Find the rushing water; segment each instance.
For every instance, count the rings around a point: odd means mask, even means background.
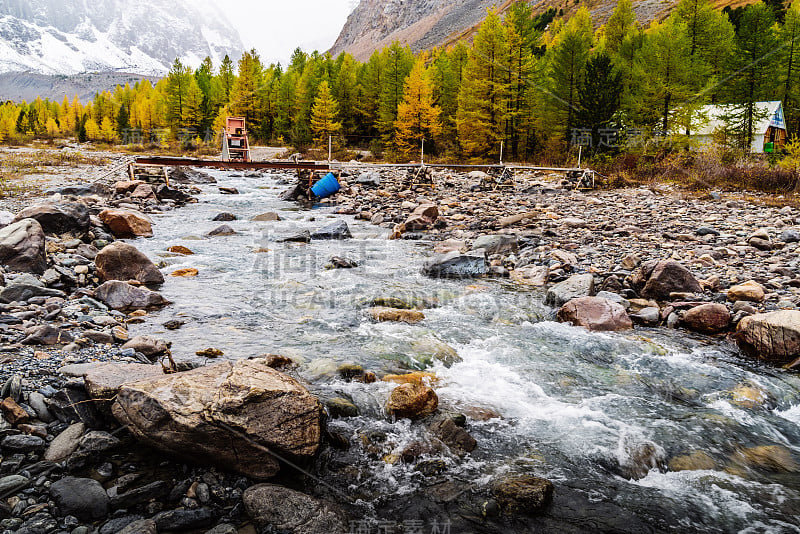
[[[345,456],[359,467],[360,480],[331,474],[327,482],[358,498],[361,507],[380,518],[403,508],[395,503],[433,484],[412,467],[361,452],[359,436],[379,431],[384,452],[399,452],[423,433],[421,425],[388,422],[381,411],[391,385],[348,383],[335,376],[338,365],[353,362],[380,373],[427,368],[437,373],[440,408],[470,414],[469,431],[478,441],[478,449],[464,461],[445,456],[446,469],[435,485],[442,504],[435,513],[451,509],[456,499],[441,498],[442,480],[456,481],[459,487],[480,492],[498,475],[525,473],[552,479],[557,493],[549,514],[526,525],[472,521],[469,529],[450,532],[520,532],[571,529],[575,531],[800,532],[800,376],[743,360],[732,345],[679,331],[641,329],[621,334],[599,334],[553,322],[539,291],[528,291],[502,280],[437,281],[420,276],[420,265],[432,254],[430,244],[386,240],[387,231],[350,218],[331,215],[327,209],[304,210],[276,198],[284,186],[271,177],[250,178],[214,172],[221,185],[239,188],[240,195],[221,195],[215,185],[203,186],[199,203],[155,217],[155,238],[135,242],[150,257],[163,262],[165,275],[184,267],[198,268],[199,277],[168,279],[160,291],[175,304],[149,316],[140,330],[171,340],[176,358],[196,358],[195,351],[209,347],[221,349],[229,359],[269,353],[286,355],[301,363],[300,372],[322,396],[352,398],[362,416],[332,421],[331,429],[350,438],[353,446]],[[425,321],[418,325],[371,322],[364,313],[367,301],[387,295],[426,303]],[[281,243],[277,240],[304,229],[314,230],[338,218],[348,221],[354,238],[339,242]],[[713,461],[714,469],[671,471],[665,467],[671,458],[702,451]],[[204,238],[204,234],[223,223],[210,221],[220,211],[236,213],[235,236]],[[744,408],[733,391],[744,385],[766,393],[767,402]],[[773,459],[754,466],[741,451],[761,446],[780,446],[761,456]],[[323,266],[333,254],[358,261],[359,268],[327,270]],[[251,216],[270,211],[279,212],[281,222],[250,222]],[[431,355],[448,354],[447,345],[457,351],[460,361],[448,366]],[[173,244],[191,248],[196,255],[181,256],[165,252]],[[169,331],[160,326],[171,318],[186,322],[179,330]]]

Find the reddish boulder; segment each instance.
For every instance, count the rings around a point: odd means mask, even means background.
[[[581,326],[593,331],[618,331],[632,328],[632,322],[622,305],[600,297],[579,297],[569,301],[558,310],[557,317],[560,322],[569,322],[576,326]]]

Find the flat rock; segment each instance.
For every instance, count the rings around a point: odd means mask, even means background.
[[[500,253],[517,251],[519,247],[517,237],[514,235],[494,234],[496,235],[487,235],[478,237],[474,242],[472,246],[472,250],[484,249],[487,255],[500,254]]]
[[[86,390],[93,399],[109,400],[113,399],[124,384],[145,380],[163,378],[164,372],[160,365],[155,365],[124,363],[110,363],[106,364],[93,364],[83,372]]]
[[[223,362],[185,372],[122,385],[112,409],[114,415],[133,435],[146,444],[175,455],[202,463],[212,463],[256,479],[270,478],[280,470],[280,465],[264,448],[291,459],[307,460],[315,456],[320,446],[322,431],[321,423],[322,405],[296,380],[269,367],[264,359]]]
[[[236,235],[236,231],[228,225],[223,224],[214,229],[210,231],[205,235],[208,237],[216,237],[229,236]]]
[[[262,213],[251,218],[251,221],[256,222],[263,222],[280,221],[281,219],[277,213],[273,212]]]

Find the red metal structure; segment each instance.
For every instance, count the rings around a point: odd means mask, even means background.
[[[228,117],[223,131],[222,150],[222,160],[226,162],[249,162],[251,161],[248,137],[244,118],[240,117]]]

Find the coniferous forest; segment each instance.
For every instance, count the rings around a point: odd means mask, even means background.
[[[147,81],[97,94],[90,103],[66,98],[61,103],[39,99],[29,103],[7,102],[0,107],[0,139],[6,142],[65,137],[127,145],[204,144],[213,147],[226,116],[244,116],[254,142],[305,148],[326,148],[330,135],[336,149],[360,148],[393,161],[418,160],[423,139],[427,156],[474,161],[497,161],[502,145],[506,161],[557,161],[566,159],[578,145],[591,154],[620,154],[645,146],[673,150],[691,145],[688,135],[709,119],[701,111],[706,103],[725,106],[727,126],[714,133],[721,145],[744,148],[750,145],[759,116],[756,101],[782,101],[790,138],[800,129],[800,2],[787,7],[775,0],[719,12],[709,0],[682,0],[668,18],[643,25],[637,22],[630,0],[620,0],[608,21],[597,29],[586,6],[567,19],[554,9],[535,15],[527,2],[518,1],[501,15],[490,11],[471,40],[416,54],[398,42],[375,53],[363,64],[345,52],[337,57],[295,50],[288,65],[264,64],[255,50],[244,53],[237,63],[226,57],[219,66],[206,59],[195,71],[176,60],[167,76],[153,85]]]

